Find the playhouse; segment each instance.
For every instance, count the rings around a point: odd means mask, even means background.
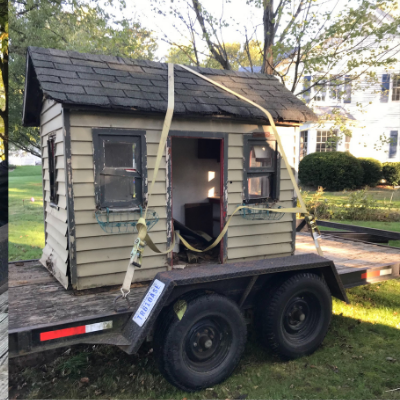
[[[113,230],[104,229],[109,220],[134,220],[132,212],[139,213],[146,203],[149,182],[153,176],[156,156],[167,105],[167,64],[108,56],[30,47],[27,55],[26,80],[23,115],[23,125],[40,127],[43,174],[43,189],[46,243],[40,261],[67,289],[70,285],[77,290],[122,284],[135,236],[133,232],[115,225]],[[298,165],[299,126],[308,121],[316,121],[316,116],[274,77],[262,74],[200,68],[191,68],[265,107],[273,116],[290,165],[285,165],[265,115],[258,109],[180,67],[174,66],[175,108],[166,147],[149,205],[154,224],[150,232],[152,240],[161,250],[171,247],[174,230],[178,230],[197,246],[204,246],[218,236],[231,213],[241,204],[267,204],[273,207],[293,207],[297,201],[287,169]],[[295,243],[295,215],[288,213],[256,221],[239,213],[234,217],[224,238],[216,249],[197,258],[178,243],[168,255],[158,255],[146,247],[142,268],[135,272],[134,281],[150,281],[158,272],[191,263],[217,262],[225,263],[293,255]]]

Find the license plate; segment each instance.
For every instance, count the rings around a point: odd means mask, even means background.
[[[151,312],[159,298],[165,286],[164,283],[156,279],[151,286],[145,297],[140,305],[133,318],[133,321],[141,328],[145,322],[148,318]]]

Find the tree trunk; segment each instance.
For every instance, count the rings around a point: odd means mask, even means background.
[[[273,6],[273,0],[264,0],[264,12],[263,16],[264,36],[264,46],[263,63],[261,71],[263,73],[272,75],[274,71],[273,64],[273,57],[272,50],[274,42],[275,30]]]
[[[8,159],[8,53],[3,54],[3,58],[0,62],[0,66],[2,77],[4,87],[5,101],[5,106],[3,110],[0,110],[0,116],[3,120],[4,126],[4,132],[1,136],[1,140],[3,141],[5,159]]]

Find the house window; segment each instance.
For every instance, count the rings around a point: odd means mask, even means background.
[[[400,75],[395,75],[393,78],[393,86],[392,97],[392,101],[400,101]]]
[[[308,143],[308,131],[302,131],[300,135],[300,161],[307,155]]]
[[[279,198],[278,190],[279,172],[277,149],[277,142],[274,140],[265,140],[246,138],[244,151],[245,151],[244,181],[245,193],[245,200],[249,203],[255,203]]]
[[[351,85],[352,87],[351,81],[351,77],[348,75],[346,75],[344,81],[344,103],[351,103]]]
[[[320,77],[317,77],[318,82],[314,87],[314,100],[320,102],[325,102],[326,96],[326,84],[327,86],[326,80]]]
[[[311,76],[304,76],[303,81],[303,88],[304,92],[303,93],[303,97],[307,103],[310,99],[311,95],[311,88],[310,90],[311,82]]]
[[[316,148],[316,152],[329,152],[336,151],[337,144],[336,135],[329,131],[323,130],[318,130],[317,133]]]
[[[350,150],[350,146],[351,136],[345,136],[345,144],[344,142],[345,147],[345,151],[349,152]]]
[[[384,103],[388,103],[390,84],[390,74],[383,74],[382,77],[381,91],[380,102]]]
[[[341,77],[330,76],[330,85],[329,83],[330,89],[329,94],[331,99],[341,100],[341,90],[342,84],[343,82]]]
[[[134,208],[143,204],[145,190],[147,189],[144,163],[145,157],[145,143],[144,132],[140,131],[112,130],[93,130],[94,157],[95,187],[96,208],[103,208],[113,207],[120,208]]]
[[[398,144],[398,131],[391,131],[390,134],[389,153],[389,159],[396,158],[397,154]]]
[[[56,176],[57,178],[56,161],[56,149],[55,136],[50,136],[47,142],[48,156],[49,179],[50,187],[50,204],[55,206],[58,204],[57,187],[57,183]]]

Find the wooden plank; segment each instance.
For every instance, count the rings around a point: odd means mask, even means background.
[[[65,170],[63,169],[57,169],[56,181],[58,182],[65,183]]]
[[[70,134],[71,132],[71,141],[74,142],[82,142],[86,141],[88,142],[92,142],[92,131],[91,127],[86,128],[78,127],[71,127]]]
[[[228,173],[228,182],[233,181],[231,182],[237,181],[242,182],[243,180],[243,170],[241,169],[239,170],[229,170]]]
[[[71,144],[71,154],[74,155],[93,155],[93,146],[92,142],[72,141]]]
[[[78,197],[74,199],[74,210],[76,211],[80,211],[85,210],[94,211],[96,208],[95,200],[94,197]]]
[[[98,223],[94,224],[76,225],[76,238],[88,237],[107,236],[111,234],[104,232],[99,224]],[[152,228],[151,232],[167,232],[166,219],[160,219],[156,225]]]
[[[49,245],[61,260],[65,263],[68,259],[68,251],[67,251],[58,243],[56,239],[51,236],[52,235],[48,233],[47,238],[47,242]]]
[[[76,253],[76,257],[78,268],[79,269],[81,264],[90,263],[110,261],[117,260],[125,260],[128,264],[130,257],[130,253],[132,249],[132,244],[125,247],[112,248],[100,249],[84,251],[80,251]],[[143,257],[150,257],[156,254],[148,247],[146,247],[143,253]],[[163,244],[159,244],[160,249],[166,249],[166,242]],[[145,262],[143,262],[144,266],[145,268]]]
[[[229,240],[236,237],[242,237],[255,235],[276,234],[288,232],[292,232],[292,223],[287,221],[283,222],[277,221],[273,224],[252,224],[250,220],[248,225],[238,226],[229,226],[228,231],[228,236]]]
[[[52,120],[57,117],[61,115],[62,111],[61,105],[58,103],[46,109],[46,111],[41,113],[40,121],[40,125],[43,127],[44,125]]]
[[[243,145],[243,135],[241,134],[229,134],[228,137],[228,141],[229,147],[233,146],[237,146],[242,147]]]
[[[230,222],[230,227],[239,226],[246,226],[249,224],[249,220],[247,220],[243,218],[239,215],[235,215],[232,219],[231,224]],[[263,221],[256,220],[251,222],[251,223],[255,225],[270,224],[274,224],[278,222],[273,220],[269,220]],[[288,222],[288,221],[292,222],[293,216],[292,218],[292,214],[286,213],[285,214],[279,221],[280,222]]]
[[[231,260],[239,258],[253,257],[256,256],[277,255],[285,253],[291,253],[291,243],[282,243],[278,244],[265,245],[239,248],[232,248],[228,249],[228,259]]]
[[[56,159],[56,168],[57,170],[62,169],[66,168],[65,167],[65,160],[64,156],[57,156]],[[47,165],[48,167],[48,164]]]
[[[238,237],[230,237],[228,241],[228,249],[244,247],[249,248],[256,246],[284,243],[292,243],[292,235],[291,231],[284,233],[274,233],[268,234],[262,233],[258,235],[254,234],[250,236]]]
[[[46,213],[50,214],[54,217],[61,221],[61,222],[66,223],[67,219],[67,211],[61,208],[57,209],[50,206],[49,203],[46,203],[46,209],[45,207]]]
[[[103,275],[99,276],[86,277],[78,279],[77,287],[79,290],[93,288],[101,286],[110,285],[121,285],[125,275],[125,271],[120,273]],[[133,278],[133,282],[138,282],[149,281],[153,279],[155,275],[159,272],[166,271],[166,266],[161,268],[157,268],[140,270],[136,270]],[[112,298],[108,300],[112,305],[113,301]],[[142,298],[143,294],[141,294],[140,299]],[[115,293],[114,297],[117,295]]]
[[[61,195],[58,198],[58,203],[57,205],[61,208],[66,210],[67,208],[67,204],[66,197]]]
[[[229,159],[228,160],[228,170],[243,170],[243,159],[238,158],[236,159],[231,158]]]
[[[267,255],[255,256],[243,258],[238,258],[230,260],[227,260],[227,263],[239,262],[243,262],[254,261],[265,259],[276,258],[290,256],[293,254],[291,252],[287,252],[289,253],[275,254]]]
[[[50,234],[59,244],[63,249],[67,249],[68,245],[68,241],[66,236],[64,236],[50,224],[46,224],[46,232]]]
[[[243,147],[233,147],[229,146],[228,149],[228,157],[229,159],[234,158],[243,158]]]
[[[93,170],[93,156],[89,156],[73,155],[71,157],[71,162],[72,168],[73,170],[82,169],[86,169]]]
[[[60,195],[65,196],[66,194],[66,188],[65,184],[58,184],[57,187],[57,194]]]
[[[41,128],[41,136],[42,136],[57,130],[58,129],[63,126],[63,119],[61,114],[59,115],[43,125]]]
[[[273,207],[277,207],[280,206],[283,208],[292,208],[293,206],[291,199],[288,201],[280,201]],[[237,207],[238,204],[230,204],[229,202],[228,207],[228,215],[230,215],[234,212]],[[240,211],[236,214],[240,215]],[[251,205],[252,204],[248,205],[251,206]]]
[[[45,113],[47,111],[52,107],[56,105],[57,104],[59,104],[54,101],[55,100],[47,99],[42,103],[41,115]]]
[[[97,221],[94,210],[84,211],[86,210],[82,211],[75,211],[75,222],[77,225],[86,224],[92,224],[97,223]],[[164,219],[168,216],[167,215],[166,207],[154,207],[150,209],[153,210],[157,212],[159,218]],[[133,220],[135,219],[133,214],[130,215],[126,213],[121,217],[117,217],[120,219],[118,220],[123,220],[127,219],[129,220]],[[112,214],[111,216],[111,221],[112,219]]]
[[[137,236],[137,234],[116,234],[114,235],[101,236],[97,237],[77,238],[76,243],[76,248],[77,252],[91,250],[113,248],[124,247],[129,246],[133,247],[133,243]],[[160,232],[150,232],[151,239],[157,244],[162,243],[166,243],[167,239],[165,230]]]
[[[94,182],[94,171],[92,170],[74,170],[73,169],[72,174],[73,183],[89,183]]]
[[[150,169],[154,169],[156,160],[156,156],[148,156],[147,159],[147,168]],[[165,156],[163,156],[160,162],[160,169],[165,169],[166,167],[166,165]]]
[[[63,156],[64,154],[64,143],[62,142],[58,143],[56,143],[56,151],[55,155],[58,156]]]
[[[151,143],[157,144],[160,142],[161,134],[161,130],[146,130],[146,141],[148,144]]]
[[[61,127],[55,131],[55,142],[58,143],[62,142],[64,141],[63,130]],[[48,134],[41,136],[42,148],[42,153],[43,155],[46,150],[46,153],[47,153],[47,148]],[[54,135],[54,132],[53,133]]]
[[[112,273],[126,272],[127,266],[129,262],[129,253],[126,258],[122,258],[118,260],[112,260],[113,262],[108,261],[110,260],[101,260],[98,262],[86,264],[79,264],[77,269],[78,277],[86,277],[93,276],[106,275]],[[165,268],[167,264],[167,259],[165,255],[155,255],[143,258],[143,264],[141,270],[164,267]]]
[[[62,222],[51,214],[47,214],[46,217],[45,221],[49,224],[53,226],[61,235],[65,236],[67,231],[67,224]]]

